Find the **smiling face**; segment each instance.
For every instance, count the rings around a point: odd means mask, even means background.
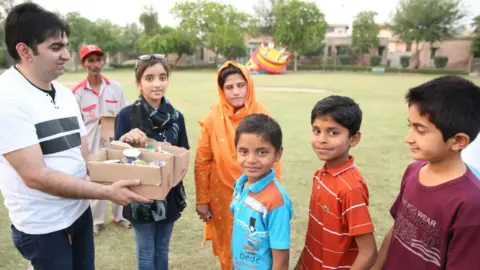
[[[224,95],[228,102],[235,108],[240,108],[245,105],[245,100],[247,93],[247,82],[241,74],[232,74],[227,77],[223,86]]]
[[[311,144],[314,151],[320,160],[326,161],[328,168],[333,168],[341,165],[348,160],[349,149],[357,144],[360,139],[360,131],[350,137],[349,130],[332,119],[332,117],[326,115],[318,117],[313,121],[312,126]]]
[[[152,102],[155,103],[162,99],[168,87],[168,73],[160,62],[155,64],[146,68],[143,73],[141,77],[139,82],[137,82],[137,87],[140,91],[144,98],[150,103]]]
[[[70,55],[67,48],[68,40],[67,36],[65,34],[61,35],[53,36],[37,46],[37,54],[33,54],[33,50],[29,50],[27,62],[30,58],[30,61],[33,66],[32,70],[37,71],[39,75],[42,79],[46,81],[50,81],[54,80],[64,73],[65,67],[66,62],[70,60]]]
[[[283,149],[276,151],[273,145],[269,142],[263,139],[262,136],[252,133],[244,133],[239,136],[236,148],[237,154],[237,161],[239,165],[248,178],[248,181],[253,183],[259,180],[268,174],[273,166],[274,163],[279,161],[281,157]]]

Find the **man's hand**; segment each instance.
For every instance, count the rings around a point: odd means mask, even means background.
[[[129,190],[128,187],[141,184],[139,180],[127,180],[119,181],[109,186],[103,185],[82,179],[76,178],[62,172],[53,170],[45,167],[43,156],[40,146],[37,144],[5,154],[3,155],[21,177],[26,185],[30,188],[42,191],[56,196],[74,199],[93,199],[110,200],[120,204],[125,205],[131,202],[149,202],[149,200]],[[85,150],[83,154],[88,154]]]
[[[209,220],[209,213],[210,209],[208,204],[197,204],[196,207],[196,211],[199,217],[205,222]]]
[[[134,128],[136,129],[133,129],[129,132],[123,135],[119,140],[119,141],[128,143],[132,145],[136,144],[137,145],[142,145],[142,146],[146,143],[148,139],[145,133],[139,129],[138,128]]]
[[[132,202],[150,203],[152,201],[148,199],[131,191],[128,187],[136,186],[140,185],[140,180],[121,180],[115,182],[108,186],[105,186],[106,188],[107,199],[118,204],[125,206]]]

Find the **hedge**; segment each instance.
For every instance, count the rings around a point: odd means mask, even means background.
[[[409,56],[401,56],[400,59],[401,66],[404,68],[408,68],[410,64],[410,61],[411,57]]]
[[[339,56],[340,63],[343,65],[350,65],[351,63],[351,56],[346,55],[343,55]]]
[[[109,64],[110,67],[116,69],[133,69],[135,68],[135,64],[114,64],[113,63]]]
[[[370,58],[370,66],[375,67],[375,66],[379,66],[381,64],[382,58],[381,56],[374,56]]]
[[[423,74],[436,74],[440,75],[444,74],[455,75],[468,75],[468,71],[457,69],[445,69],[427,68],[413,69],[409,69],[394,67],[384,67],[386,73],[400,73]],[[344,65],[332,66],[310,65],[299,65],[297,70],[312,70],[335,71],[340,71],[363,72],[371,72],[372,67],[366,66]]]
[[[190,70],[207,69],[211,69],[215,70],[217,69],[217,65],[215,64],[206,64],[206,65],[186,66],[176,66],[174,70]],[[135,68],[135,64],[110,64],[110,67],[117,69],[133,69]]]
[[[436,68],[440,68],[442,69],[446,67],[448,62],[448,57],[444,56],[438,56],[434,57],[434,63]]]
[[[468,71],[457,69],[443,69],[429,68],[411,69],[395,67],[384,67],[386,73],[401,73],[424,74],[436,74],[440,75],[444,74],[455,75],[468,75]],[[371,72],[373,67],[367,66],[344,65],[330,66],[315,65],[309,64],[311,65],[299,65],[297,70],[303,70],[307,71],[309,70],[332,71],[339,71],[362,72]],[[207,65],[191,66],[177,66],[174,70],[216,70],[218,65],[212,64]],[[117,65],[111,64],[110,66],[114,68],[123,68],[134,69],[134,65]],[[287,70],[293,70],[293,65],[291,62]]]

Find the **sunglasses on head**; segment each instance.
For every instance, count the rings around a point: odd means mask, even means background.
[[[135,70],[136,69],[138,65],[138,61],[147,61],[152,59],[156,59],[160,60],[161,59],[165,59],[165,55],[161,54],[144,54],[146,55],[141,55],[137,57],[137,61],[135,66]]]
[[[164,59],[165,57],[165,55],[161,54],[144,54],[146,55],[141,55],[137,57],[138,60],[145,61],[153,59],[153,58],[158,59]]]

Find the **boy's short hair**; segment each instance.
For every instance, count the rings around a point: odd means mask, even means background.
[[[267,115],[263,114],[251,114],[243,119],[239,124],[236,130],[235,137],[235,146],[237,146],[239,139],[242,134],[255,134],[262,137],[266,141],[272,144],[277,152],[282,148],[282,131],[280,125],[272,118]]]
[[[428,116],[430,122],[432,122],[441,132],[445,141],[459,133],[464,133],[469,136],[471,142],[475,139],[480,131],[480,88],[470,81],[458,76],[442,76],[410,89],[406,94],[405,99],[409,106],[414,105],[418,106],[419,111],[422,116]]]
[[[362,112],[359,105],[352,99],[345,96],[331,95],[317,102],[312,110],[311,115],[311,125],[319,117],[326,116],[330,116],[333,120],[349,130],[349,136],[353,136],[355,134],[360,130],[362,119]]]
[[[8,52],[13,59],[18,62],[20,58],[15,46],[19,43],[23,43],[32,49],[35,54],[38,54],[37,46],[47,40],[48,38],[59,35],[62,36],[66,34],[67,38],[70,34],[70,29],[67,23],[54,13],[46,10],[34,3],[24,3],[16,6],[9,12],[6,19],[4,28],[5,36],[5,41]]]

